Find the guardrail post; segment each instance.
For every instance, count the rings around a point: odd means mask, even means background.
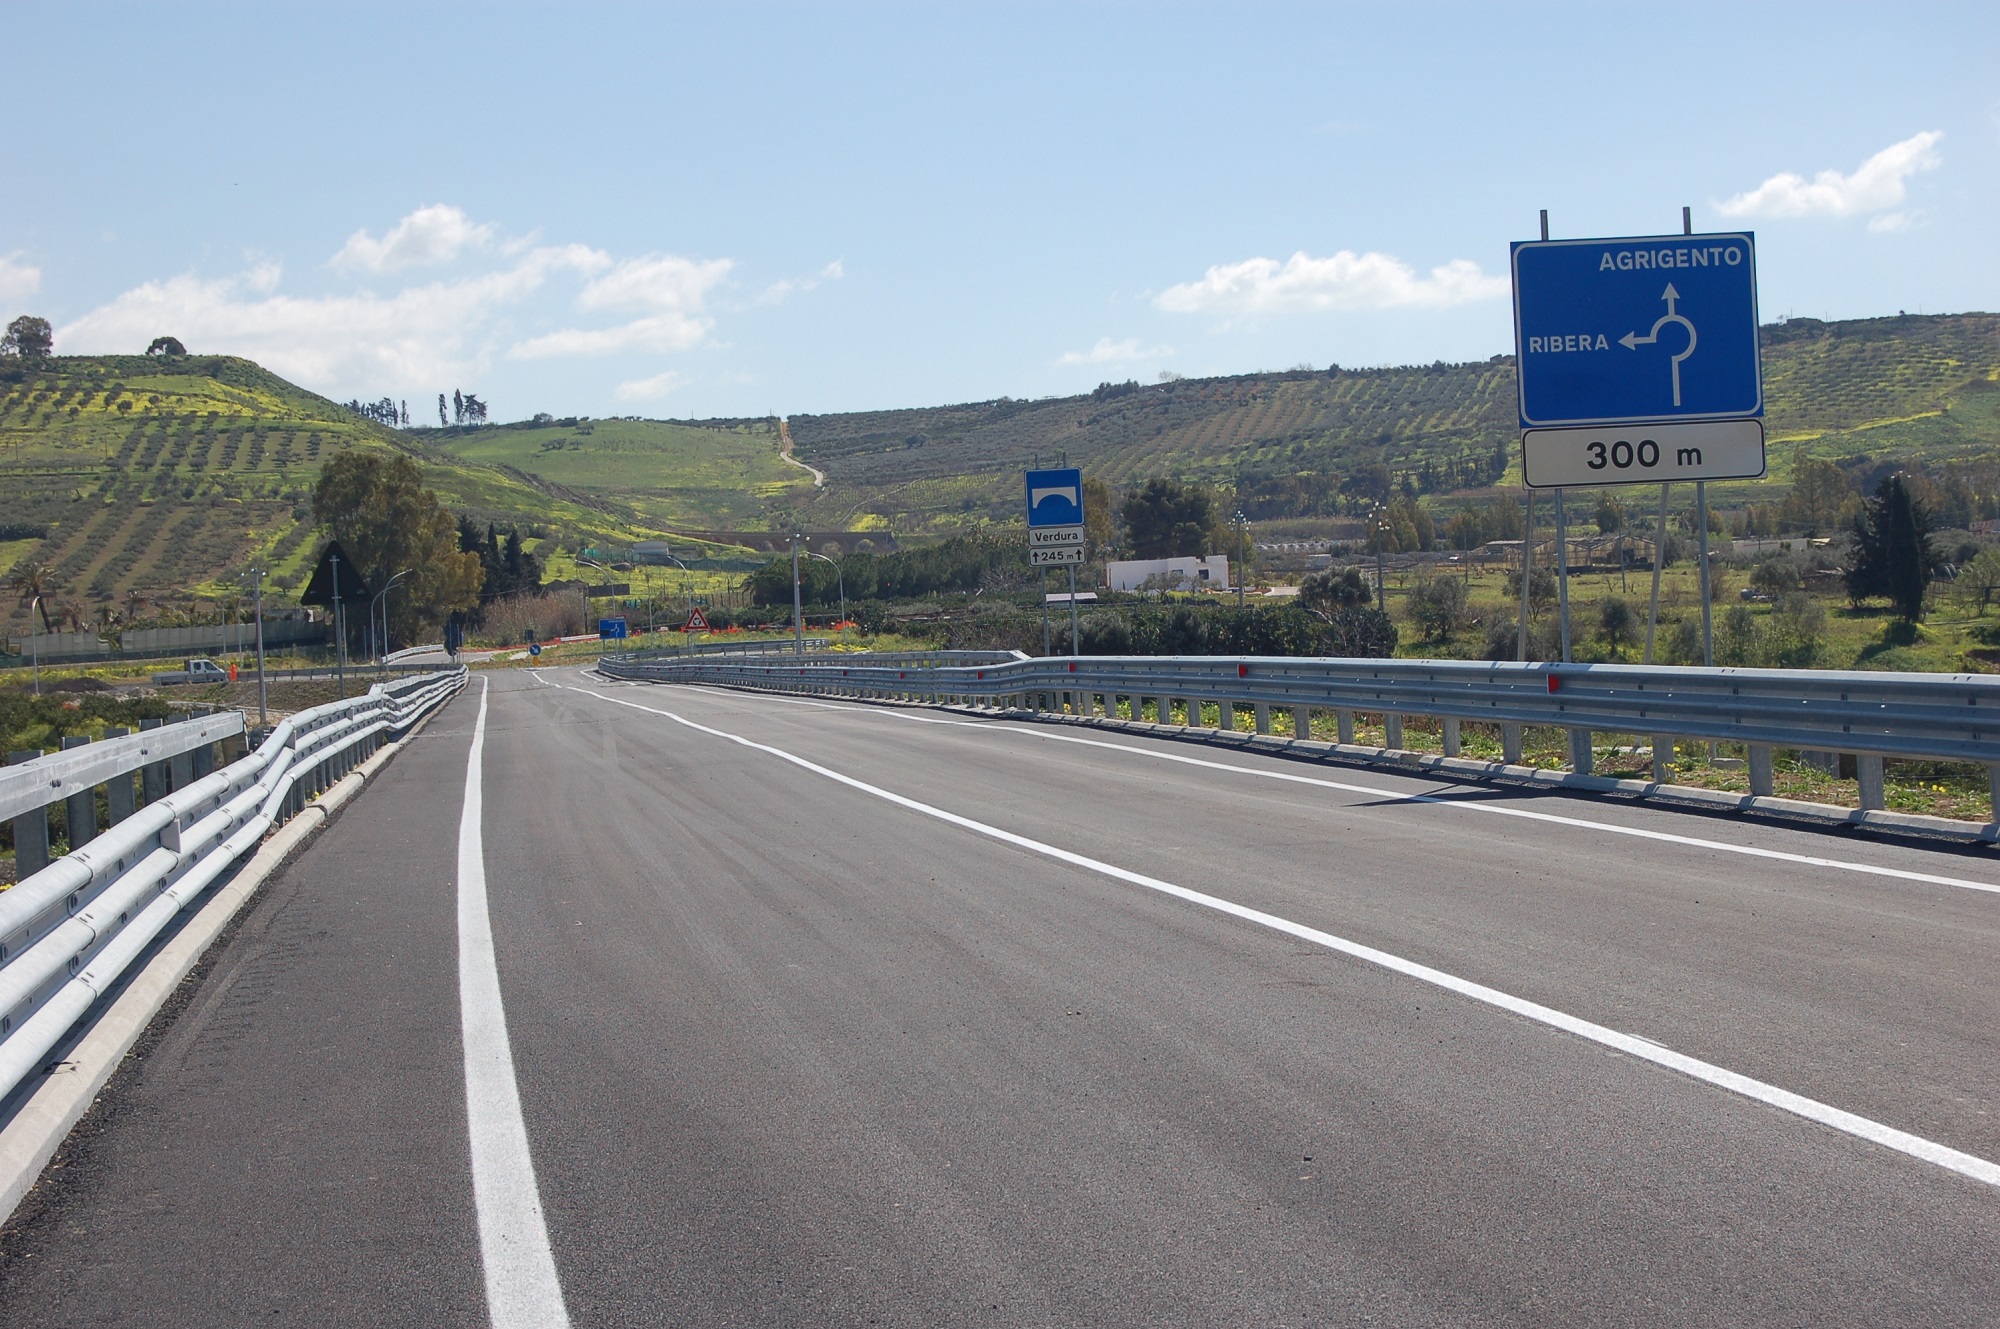
[[[1748,750],[1748,767],[1751,793],[1756,796],[1771,796],[1774,792],[1773,753],[1769,745],[1749,745]]]
[[[164,797],[169,791],[169,776],[168,763],[163,760],[145,765],[142,769],[142,789],[144,802],[149,805]],[[142,732],[158,729],[165,724],[160,718],[141,719],[140,727]]]
[[[1271,733],[1271,717],[1270,706],[1266,703],[1259,702],[1254,704],[1254,726],[1256,734],[1267,735]]]
[[[193,752],[184,752],[169,759],[168,766],[172,789],[177,790],[183,789],[193,782]]]
[[[1388,749],[1400,750],[1404,748],[1403,717],[1400,713],[1384,712],[1385,740],[1384,746]]]
[[[132,772],[113,777],[106,785],[108,821],[110,825],[116,825],[132,815],[137,809]],[[124,728],[109,728],[106,732],[106,738],[124,737],[132,731]]]
[[[1886,807],[1884,759],[1881,755],[1859,754],[1856,765],[1861,807],[1865,810],[1878,810]]]
[[[1302,739],[1311,739],[1311,719],[1312,709],[1308,706],[1294,706],[1292,710],[1292,720],[1295,738]]]
[[[1352,745],[1355,741],[1355,713],[1348,709],[1338,709],[1335,713],[1336,717],[1337,737],[1339,744]]]
[[[65,807],[69,848],[72,853],[87,843],[96,835],[95,789],[87,786],[77,792],[73,792],[65,797]],[[64,737],[60,748],[65,751],[88,745],[91,740],[86,736]]]
[[[191,780],[203,778],[214,771],[214,744],[205,744],[190,752],[190,770]]]
[[[1454,717],[1444,717],[1442,721],[1444,755],[1449,758],[1459,757],[1461,750],[1460,720]]]
[[[1671,774],[1670,768],[1675,755],[1675,740],[1669,735],[1654,735],[1651,740],[1652,764],[1652,780],[1657,783],[1667,783]]]
[[[1520,765],[1523,757],[1523,727],[1517,723],[1503,723],[1501,727],[1502,733],[1503,759],[1507,765]]]
[[[47,810],[44,806],[15,817],[12,824],[16,850],[16,882],[21,881],[46,867],[50,860]],[[8,764],[16,765],[35,760],[44,755],[38,750],[21,750],[8,753]]]
[[[2000,823],[2000,764],[1988,764],[1991,820],[1996,823]]]
[[[1226,732],[1235,732],[1236,720],[1234,700],[1222,699],[1217,702],[1218,708],[1217,729]]]
[[[1591,773],[1593,762],[1591,730],[1574,728],[1569,730],[1570,765],[1575,774],[1584,775]]]

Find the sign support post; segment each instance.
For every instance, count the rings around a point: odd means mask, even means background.
[[[1704,665],[1711,668],[1714,664],[1712,625],[1712,602],[1709,557],[1709,518],[1704,482],[1697,481],[1696,486],[1699,551],[1700,589],[1702,605]]]
[[[1655,537],[1655,553],[1652,572],[1650,606],[1644,660],[1647,665],[1654,664],[1655,638],[1658,618],[1662,569],[1664,561],[1669,485],[1664,482],[1661,486],[1660,502]]]
[[[1560,652],[1562,663],[1571,663],[1571,624],[1569,606],[1569,580],[1566,512],[1563,489],[1559,487],[1555,490],[1559,620],[1560,626]]]
[[[1051,653],[1046,566],[1040,569],[1041,601],[1042,653],[1047,658]]]
[[[1523,662],[1527,662],[1529,645],[1530,589],[1532,565],[1532,552],[1535,534],[1534,519],[1535,491],[1531,488],[1527,493],[1521,573],[1519,631],[1517,658]]]
[[[1072,657],[1080,655],[1075,565],[1071,563],[1068,567],[1068,576],[1070,600],[1071,652]]]

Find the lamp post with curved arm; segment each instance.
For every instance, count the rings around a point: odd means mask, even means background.
[[[413,573],[415,569],[404,569],[390,577],[373,599],[370,612],[370,626],[372,632],[375,621],[375,606],[379,603],[382,633],[378,654],[378,672],[386,675],[386,655],[388,651],[388,615],[387,596],[400,579]]]
[[[689,590],[689,579],[691,572],[683,562],[670,554],[661,554],[683,572],[683,592],[684,606],[691,609],[691,594]],[[653,617],[654,597],[649,595],[649,634],[657,631]]]
[[[806,550],[807,556],[825,561],[835,567],[839,589],[841,629],[841,642],[845,644],[846,623],[847,617],[845,609],[844,582],[844,573],[839,562],[827,556]]]
[[[38,594],[32,598],[29,608],[29,615],[33,656],[33,667],[34,695],[40,696],[39,657],[39,634],[36,630],[37,614],[45,597]]]

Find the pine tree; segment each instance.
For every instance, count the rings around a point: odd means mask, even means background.
[[[1886,477],[1855,522],[1853,562],[1845,577],[1851,599],[1889,598],[1899,618],[1914,623],[1922,618],[1930,573],[1938,561],[1931,539],[1931,516],[1923,504],[1916,499],[1902,474]]]

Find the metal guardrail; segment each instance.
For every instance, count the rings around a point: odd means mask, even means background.
[[[1128,699],[1135,719],[1150,705],[1163,723],[1177,723],[1177,710],[1197,718],[1204,701],[1220,705],[1220,724],[1233,729],[1238,705],[1250,709],[1257,732],[1269,732],[1272,708],[1292,710],[1296,733],[1308,733],[1312,712],[1332,710],[1341,742],[1351,742],[1356,713],[1384,715],[1387,747],[1399,750],[1405,716],[1441,718],[1445,755],[1458,756],[1462,722],[1497,725],[1507,762],[1519,763],[1525,725],[1568,729],[1572,769],[1590,773],[1594,733],[1653,736],[1654,778],[1661,781],[1675,739],[1745,743],[1753,795],[1771,795],[1773,749],[1853,755],[1864,810],[1884,807],[1884,758],[1929,759],[1986,764],[2000,797],[2000,676],[1643,666],[1259,657],[1052,657],[979,667],[875,664],[870,657],[824,656],[786,663],[604,661],[602,671],[618,677],[866,697],[887,697],[1090,716]]]
[[[807,638],[805,654],[797,654],[791,640],[780,643],[750,643],[759,647],[781,645],[782,649],[764,649],[748,653],[761,657],[783,656],[792,661],[862,663],[873,666],[924,667],[993,665],[1032,659],[1022,652],[1009,650],[917,650],[894,652],[832,652],[824,639]],[[725,651],[710,651],[699,645],[687,656],[676,648],[611,654],[602,657],[607,662],[640,664],[686,658],[745,654],[739,645]]]
[[[186,906],[278,825],[379,747],[386,735],[405,730],[464,687],[465,669],[376,684],[366,695],[300,712],[278,724],[255,750],[218,769],[195,773],[216,739],[243,734],[243,718],[208,717],[41,758],[0,772],[0,808],[22,808],[15,826],[42,817],[53,802],[69,803],[74,848],[0,895],[0,1098],[38,1071],[43,1058]],[[91,779],[105,782],[114,824],[97,832]],[[163,754],[189,765],[169,771],[174,788],[155,797],[153,778]],[[123,802],[132,801],[134,773],[145,776],[147,802],[118,816]],[[75,815],[80,803],[88,809],[88,834]]]
[[[796,655],[798,644],[792,637],[734,642],[715,642],[653,647],[641,650],[608,654],[606,659],[639,660],[717,656],[779,654]],[[807,655],[814,656],[829,652],[829,640],[822,637],[805,637],[804,650]]]

